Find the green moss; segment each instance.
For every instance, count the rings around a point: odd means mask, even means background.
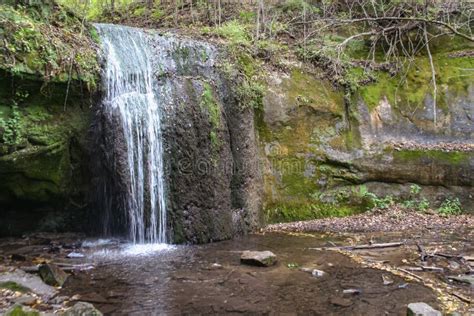
[[[402,150],[393,152],[393,157],[398,160],[405,162],[425,160],[436,161],[453,165],[457,165],[468,164],[473,158],[472,153],[466,152],[448,152],[432,150]]]
[[[283,202],[269,205],[265,210],[266,221],[270,223],[285,222],[316,219],[318,218],[337,217],[341,217],[348,216],[360,213],[365,210],[362,208],[344,205],[339,205],[310,201],[307,202]]]
[[[431,68],[428,58],[424,57],[418,57],[408,71],[403,81],[401,76],[390,77],[390,75],[384,72],[380,72],[376,74],[377,82],[363,87],[359,91],[361,96],[371,110],[378,106],[379,103],[385,96],[389,102],[402,110],[406,110],[412,112],[418,108],[422,108],[426,97],[432,94],[431,75]],[[438,107],[447,111],[448,104],[447,99],[447,93],[458,95],[466,95],[469,86],[472,82],[474,75],[470,69],[474,68],[474,60],[469,57],[452,58],[446,53],[439,53],[433,56],[435,65],[438,90],[437,98]]]
[[[15,306],[11,309],[6,312],[8,313],[5,313],[5,316],[38,316],[41,314],[37,311],[33,310],[29,311],[26,311],[22,310],[26,307],[20,305],[16,305],[18,306]]]
[[[0,288],[5,289],[11,290],[12,291],[26,293],[31,291],[32,290],[19,284],[15,282],[9,281],[8,282],[4,282],[0,283]]]
[[[299,69],[294,69],[291,73],[291,77],[285,80],[283,86],[283,92],[287,95],[289,103],[295,106],[307,106],[317,111],[322,111],[333,114],[337,116],[342,117],[344,113],[343,100],[342,94],[335,90],[328,82],[318,79],[311,75]]]
[[[218,147],[220,144],[218,133],[221,123],[221,117],[220,106],[215,97],[212,87],[209,83],[204,83],[203,90],[201,97],[201,101],[200,103],[201,109],[207,113],[211,127],[210,136],[211,143],[214,148]]]

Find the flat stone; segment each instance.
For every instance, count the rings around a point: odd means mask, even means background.
[[[418,302],[416,303],[412,303],[408,304],[407,311],[407,316],[442,316],[442,313],[439,311],[434,309],[429,305],[423,302]]]
[[[19,269],[14,270],[9,272],[1,273],[0,276],[0,283],[9,282],[14,282],[24,287],[29,289],[33,292],[37,294],[46,298],[50,298],[56,294],[56,289],[44,283],[41,278],[35,275],[29,274]]]
[[[472,286],[474,286],[474,275],[459,275],[457,276],[449,276],[446,278],[453,280],[464,283],[469,284]]]
[[[68,276],[68,274],[67,274],[57,266],[51,263],[46,263],[48,264],[42,264],[39,268],[39,273],[44,282],[49,285],[56,286],[62,286],[66,280]]]
[[[60,315],[65,316],[102,316],[103,314],[98,310],[92,304],[84,302],[77,302],[75,305]]]
[[[14,302],[21,305],[25,305],[30,306],[35,304],[37,300],[35,297],[29,296],[22,296],[20,297],[16,298]]]
[[[342,298],[338,297],[334,297],[330,299],[330,303],[336,306],[345,307],[351,306],[352,305],[352,301],[349,299]]]
[[[274,254],[270,251],[244,251],[241,256],[240,260],[242,264],[252,265],[257,266],[262,266],[267,267],[276,264],[277,260],[277,258],[275,254]]]

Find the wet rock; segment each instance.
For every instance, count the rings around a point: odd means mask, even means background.
[[[345,289],[344,291],[343,289],[343,294],[352,295],[360,294],[361,292],[361,290],[359,289]]]
[[[267,267],[276,264],[277,260],[277,258],[275,254],[274,254],[270,251],[244,251],[241,256],[240,260],[242,264],[252,265],[257,266],[262,266]]]
[[[18,254],[12,254],[11,256],[11,260],[16,261],[26,261],[26,257],[22,255]]]
[[[408,304],[407,311],[407,316],[442,316],[442,313],[437,310],[434,309],[429,305],[423,302],[418,302],[416,303],[412,303]]]
[[[303,267],[303,268],[299,269],[304,272],[311,273],[313,277],[321,277],[325,275],[327,273],[321,270],[311,268],[307,268]]]
[[[16,305],[13,306],[2,315],[7,316],[20,316],[24,315],[33,316],[37,316],[41,315],[39,311],[36,310],[29,307],[24,306],[16,304]]]
[[[58,305],[63,303],[65,301],[69,299],[69,297],[67,296],[57,296],[53,298],[49,301],[49,303]]]
[[[352,301],[348,299],[338,297],[334,297],[330,299],[330,303],[336,306],[345,307],[351,306],[352,305]]]
[[[65,316],[99,316],[103,315],[100,311],[95,308],[92,304],[84,302],[78,302],[72,307],[60,315]]]
[[[316,269],[313,269],[312,273],[313,277],[321,277],[325,275],[326,273],[324,271]]]
[[[213,263],[211,266],[212,271],[213,270],[222,269],[223,267],[222,265],[217,263]]]
[[[68,258],[84,258],[85,256],[84,254],[76,252],[72,252],[68,254],[67,257]]]
[[[48,298],[54,296],[56,293],[56,289],[44,283],[39,276],[29,274],[19,269],[9,272],[1,273],[0,276],[0,283],[5,283],[10,282],[15,283],[41,296]]]
[[[457,281],[463,283],[470,284],[468,285],[474,286],[474,275],[459,275],[457,276],[448,276],[448,279]]]
[[[46,263],[48,264],[44,264],[39,267],[39,273],[44,282],[49,285],[56,286],[62,286],[66,280],[68,276],[66,273],[57,266],[51,263]]]
[[[29,296],[22,296],[16,299],[15,298],[15,303],[17,304],[31,306],[35,304],[37,300],[35,297],[31,296],[27,295]]]

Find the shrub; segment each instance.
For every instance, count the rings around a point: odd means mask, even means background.
[[[437,210],[440,215],[448,216],[449,215],[458,215],[462,213],[462,209],[461,204],[458,198],[452,198],[454,199],[447,198],[441,205]]]

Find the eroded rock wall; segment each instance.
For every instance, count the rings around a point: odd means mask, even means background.
[[[472,58],[439,58],[445,62],[437,74],[445,76],[438,84],[442,87],[435,110],[431,93],[429,72],[421,73],[423,69],[413,70],[414,74],[408,76],[407,85],[397,88],[397,78],[386,78],[362,88],[354,95],[351,104],[346,107],[342,93],[334,89],[325,81],[297,67],[289,73],[274,73],[270,76],[268,88],[258,126],[262,153],[265,164],[264,172],[265,182],[265,213],[270,221],[288,220],[330,215],[343,215],[365,210],[367,206],[356,201],[362,185],[379,196],[391,195],[400,200],[410,199],[410,185],[421,185],[420,197],[427,198],[433,207],[437,207],[447,198],[459,198],[465,211],[474,211],[474,152],[473,133],[474,121],[473,86],[469,76],[461,76],[456,69],[472,64]],[[436,111],[436,124],[434,124],[434,111]]]
[[[88,215],[87,207],[90,187],[88,165],[90,158],[87,138],[92,116],[89,96],[83,94],[79,85],[73,84],[69,90],[66,104],[66,83],[51,83],[47,86],[39,79],[15,76],[4,72],[0,72],[0,117],[2,121],[0,149],[0,227],[0,235],[16,235],[35,230],[64,231],[80,231],[85,228]]]

